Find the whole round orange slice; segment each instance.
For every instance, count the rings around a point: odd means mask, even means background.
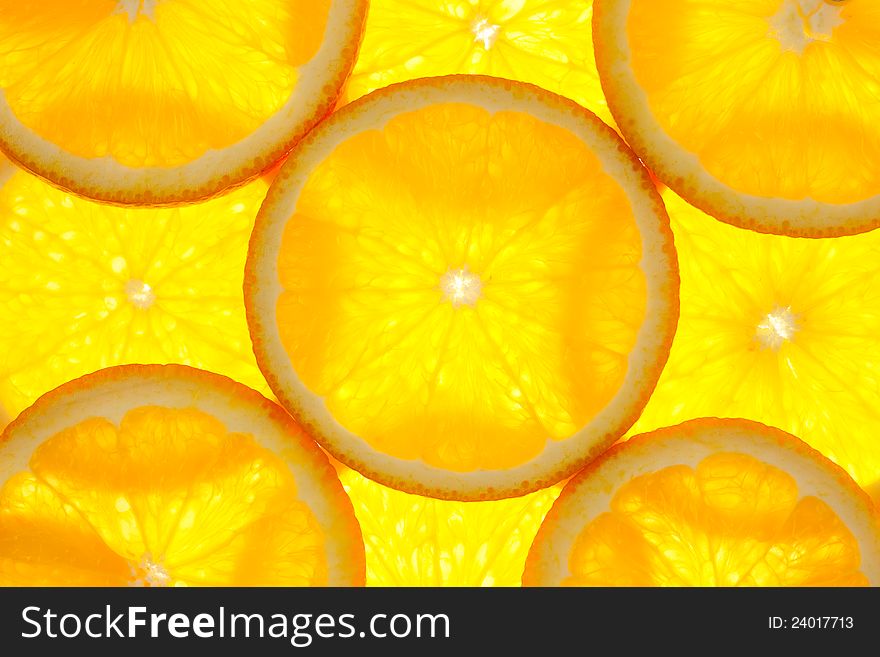
[[[503,498],[546,487],[573,473],[615,441],[639,415],[665,363],[678,316],[678,271],[667,215],[648,174],[614,131],[575,103],[530,85],[481,76],[450,76],[395,84],[340,109],[300,143],[273,183],[256,221],[245,272],[245,302],[257,361],[277,396],[336,458],[381,483],[410,492],[468,500]]]
[[[253,391],[226,378],[184,366],[120,366],[85,376],[44,395],[7,428],[0,439],[0,585],[135,585],[158,586],[213,585],[361,585],[364,581],[364,552],[360,532],[349,501],[328,459],[280,407]]]
[[[355,59],[366,11],[367,0],[212,0],[57,0],[35,3],[0,0],[0,146],[13,160],[56,185],[88,197],[120,204],[174,204],[207,198],[257,175],[284,155],[298,139],[332,108]]]
[[[870,499],[840,468],[790,434],[749,420],[699,419],[636,437],[611,449],[571,480],[546,516],[529,553],[523,578],[525,586],[880,586],[880,523]]]
[[[871,0],[641,0],[596,0],[593,21],[596,62],[611,112],[628,143],[662,181],[694,205],[725,222],[763,232],[812,237],[861,233],[880,226],[880,110],[876,101],[880,54],[875,45],[880,35],[880,4]]]

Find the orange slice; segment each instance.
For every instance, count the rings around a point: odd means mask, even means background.
[[[451,2],[447,0],[371,0],[361,49],[352,74],[346,86],[345,98],[351,100],[390,84],[422,77],[456,74],[484,74],[531,83],[572,99],[591,110],[608,123],[611,119],[599,82],[594,59],[591,35],[592,0],[476,0]]]
[[[681,268],[681,319],[668,362],[651,399],[632,431],[643,432],[704,416],[735,416],[755,420],[793,433],[839,465],[880,502],[880,450],[877,437],[880,426],[880,385],[876,373],[880,368],[880,268],[876,266],[880,245],[880,231],[830,239],[804,239],[755,233],[715,221],[667,190],[663,196],[672,222]]]
[[[257,361],[275,393],[337,459],[390,487],[437,497],[471,500],[509,497],[545,487],[573,473],[618,438],[640,414],[665,361],[677,318],[677,265],[665,210],[645,170],[613,131],[577,104],[530,85],[479,76],[448,76],[393,85],[343,108],[309,134],[281,169],[258,216],[246,266],[245,299]]]
[[[82,195],[114,203],[167,204],[200,200],[254,177],[274,163],[332,107],[356,56],[367,5],[366,0],[255,0],[245,3],[228,0],[56,0],[34,3],[0,0],[0,146],[13,160],[59,186]]]
[[[366,582],[368,586],[426,586],[519,587],[527,553],[544,516],[560,492],[562,486],[556,485],[519,497],[495,501],[465,502],[437,499],[405,493],[383,486],[340,464],[340,479],[351,500],[364,537],[366,560]]]
[[[85,376],[48,393],[5,429],[0,444],[0,585],[135,585],[158,586],[213,585],[358,585],[364,582],[363,545],[351,505],[326,457],[281,408],[248,388],[220,376],[182,366],[122,366]]]
[[[876,102],[880,55],[874,44],[880,39],[880,4],[871,0],[640,0],[597,0],[593,23],[597,65],[611,112],[629,144],[664,183],[702,210],[728,223],[764,232],[813,237],[853,234],[880,227],[880,111]]]
[[[544,520],[529,554],[523,578],[525,586],[880,586],[880,526],[873,504],[844,471],[788,433],[746,420],[700,419],[642,435],[611,449],[568,483]]]
[[[216,371],[268,394],[268,389],[253,357],[241,294],[248,239],[268,185],[259,179],[222,197],[180,208],[123,208],[94,203],[56,189],[35,176],[13,167],[0,155],[0,343],[0,429],[39,396],[65,382],[104,367],[127,363],[180,363]]]

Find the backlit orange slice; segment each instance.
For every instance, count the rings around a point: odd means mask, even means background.
[[[612,448],[569,482],[545,518],[528,557],[522,583],[541,586],[880,586],[880,523],[869,497],[837,466],[788,433],[746,420],[701,419],[642,435]]]
[[[351,500],[364,537],[367,586],[488,586],[518,587],[529,548],[547,511],[560,493],[561,483],[523,496],[493,501],[468,502],[435,499],[394,490],[369,479],[349,468],[339,465],[340,479]]]
[[[448,76],[393,85],[342,108],[308,136],[281,169],[257,218],[246,269],[245,298],[257,360],[274,392],[335,457],[373,479],[408,492],[468,500],[503,498],[542,488],[567,477],[616,440],[639,415],[665,362],[678,315],[678,275],[668,218],[646,171],[613,130],[575,103],[530,85],[480,76]]]
[[[261,178],[215,199],[174,208],[117,207],[84,199],[57,189],[33,175],[12,165],[0,154],[0,318],[0,430],[42,394],[70,380],[105,367],[131,363],[180,363],[226,375],[261,392],[270,392],[253,358],[241,294],[247,245],[257,211],[269,186]]]
[[[596,0],[593,21],[596,61],[611,113],[629,144],[662,181],[687,200],[719,220],[758,231],[796,236],[825,237],[865,232],[880,226],[880,106],[877,101],[880,75],[880,2],[867,0]]]
[[[359,585],[364,583],[364,547],[350,503],[326,457],[281,408],[255,392],[224,377],[182,366],[121,366],[83,377],[45,395],[7,427],[0,440],[0,585],[134,585],[157,586],[214,585]]]
[[[699,417],[734,416],[761,422],[794,434],[846,470],[854,480],[880,503],[880,340],[880,231],[836,238],[806,239],[757,233],[715,221],[666,189],[663,195],[676,239],[681,275],[681,317],[669,360],[648,405],[630,432],[641,433]]]
[[[284,155],[301,136],[332,108],[355,59],[368,1],[364,0],[97,0],[56,0],[23,3],[16,0],[0,0],[0,146],[13,160],[57,185],[92,198],[115,203],[170,204],[202,199],[254,177]]]
[[[345,88],[344,99],[351,100],[390,84],[422,77],[455,74],[484,74],[531,83],[572,99],[594,112],[607,123],[611,120],[596,70],[591,34],[592,0],[381,0],[371,0],[361,48],[353,71]]]

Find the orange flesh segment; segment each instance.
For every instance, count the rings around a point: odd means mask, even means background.
[[[880,113],[877,103],[880,61],[875,44],[880,38],[880,4],[873,2],[832,3],[821,0],[742,0],[733,3],[714,0],[633,0],[626,23],[632,70],[645,93],[651,112],[667,133],[687,151],[694,154],[710,174],[737,191],[760,196],[844,204],[871,198],[880,190]]]
[[[145,406],[128,411],[118,427],[104,418],[91,418],[60,432],[40,445],[30,459],[29,470],[11,477],[0,491],[0,585],[321,585],[328,581],[323,532],[307,505],[297,499],[295,479],[284,462],[248,435],[229,432],[221,422],[198,410]]]
[[[298,200],[295,216],[286,224],[278,264],[282,293],[276,305],[276,319],[284,347],[303,384],[323,399],[338,422],[384,453],[456,471],[509,468],[530,461],[551,440],[564,440],[589,422],[613,397],[626,377],[627,359],[646,314],[646,278],[640,268],[641,240],[628,198],[582,141],[567,130],[516,111],[491,112],[466,103],[444,103],[395,116],[380,130],[365,131],[340,144],[311,174]],[[454,303],[443,283],[451,272],[479,278],[479,293],[472,303]]]
[[[214,200],[178,208],[129,208],[94,203],[59,190],[38,178],[18,169],[5,183],[2,178],[4,162],[0,156],[0,313],[5,318],[0,324],[0,428],[44,393],[87,373],[122,363],[182,363],[220,373],[261,391],[269,392],[251,351],[241,293],[248,238],[268,185],[258,180]],[[137,285],[149,285],[149,297],[138,304]]]
[[[187,163],[212,150],[220,150],[245,138],[286,103],[297,85],[299,68],[316,54],[324,35],[331,0],[255,0],[244,5],[230,0],[157,2],[150,14],[142,10],[133,19],[113,1],[58,0],[25,4],[11,0],[0,0],[0,91],[20,122],[47,140],[76,155],[89,158],[109,156],[124,165],[135,167],[168,167]]]
[[[346,99],[353,100],[386,85],[416,78],[453,74],[482,74],[530,83],[570,98],[596,113],[607,123],[612,122],[596,72],[591,35],[592,0],[482,0],[478,2],[438,0],[371,0],[363,41],[354,70],[346,88]]]
[[[814,496],[801,496],[793,476],[746,454],[723,452],[707,456],[694,467],[674,465],[634,478],[619,488],[611,500],[610,510],[596,517],[580,531],[569,556],[570,575],[563,585],[686,586],[865,586],[869,583],[860,569],[860,551],[856,538],[826,503]]]
[[[495,501],[459,502],[409,494],[383,486],[348,468],[341,468],[340,478],[353,504],[364,538],[367,568],[367,586],[520,586],[524,564],[531,544],[548,510],[560,493],[561,486],[552,486],[523,496]]]
[[[726,225],[692,207],[669,190],[663,195],[671,220],[681,267],[681,319],[668,361],[656,389],[631,435],[701,417],[738,417],[751,419],[791,432],[842,467],[880,502],[880,451],[875,428],[880,420],[878,371],[880,364],[877,337],[880,332],[880,271],[875,265],[880,247],[880,231],[829,239],[805,239],[763,234]],[[763,329],[770,315],[790,312],[792,332],[779,335],[776,344],[766,342]]]

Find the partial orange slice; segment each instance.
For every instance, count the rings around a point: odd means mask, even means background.
[[[390,84],[422,77],[455,74],[484,74],[531,83],[572,99],[591,110],[608,123],[611,119],[599,82],[594,59],[591,35],[592,0],[458,0],[371,0],[362,46],[352,74],[346,86],[345,99],[351,100]]]
[[[126,363],[182,363],[223,374],[263,392],[269,392],[252,354],[241,294],[248,239],[268,185],[260,179],[219,198],[180,208],[122,208],[92,202],[59,190],[0,158],[0,318],[0,429],[44,393],[65,382],[101,368]]]
[[[677,265],[666,213],[646,171],[613,131],[577,104],[530,85],[479,76],[451,76],[404,83],[381,90],[339,110],[305,139],[280,171],[257,218],[246,269],[245,300],[258,363],[275,393],[336,458],[381,483],[410,492],[467,500],[503,498],[542,488],[569,476],[616,440],[639,415],[665,362],[677,319]]]
[[[520,586],[525,560],[535,535],[546,513],[561,491],[559,484],[523,496],[494,501],[468,502],[441,500],[405,493],[383,486],[344,466],[339,466],[341,481],[351,500],[364,537],[366,560],[366,581],[368,586],[494,586],[511,587]]]
[[[756,233],[717,222],[667,190],[663,196],[672,222],[681,268],[681,319],[668,362],[648,405],[631,432],[643,432],[704,416],[736,416],[758,421],[793,433],[837,463],[880,502],[880,383],[876,374],[880,369],[880,269],[877,265],[880,252],[880,230],[853,236],[810,240]]]
[[[700,209],[725,222],[763,232],[812,237],[860,233],[880,226],[880,110],[877,103],[877,80],[880,76],[880,4],[871,0],[655,0],[597,0],[593,23],[598,70],[611,112],[629,144],[662,181]]]
[[[351,505],[326,457],[281,408],[255,392],[224,377],[181,366],[123,366],[88,375],[48,393],[5,429],[0,444],[0,585],[111,585],[177,586],[196,585],[361,585],[364,580],[363,545]]]
[[[612,448],[569,482],[547,515],[529,554],[523,578],[524,585],[554,586],[880,586],[880,523],[868,496],[839,468],[790,434],[746,420],[701,419],[642,435]]]
[[[212,0],[57,0],[35,3],[0,0],[0,146],[13,160],[61,187],[92,198],[115,203],[168,204],[204,199],[260,174],[286,153],[297,140],[332,108],[355,59],[367,6],[366,0]]]

